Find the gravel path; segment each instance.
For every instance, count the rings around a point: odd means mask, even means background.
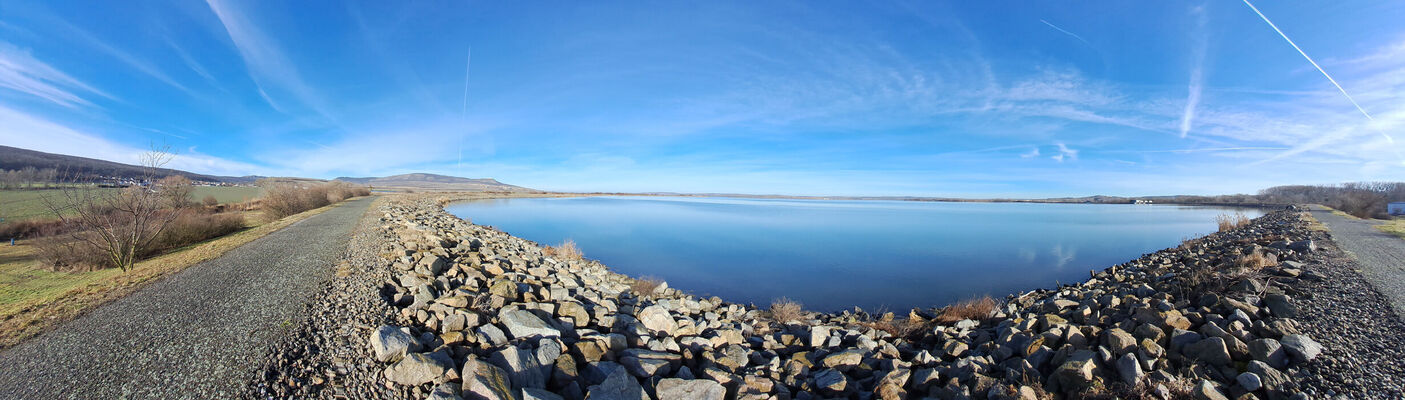
[[[1405,240],[1385,233],[1375,228],[1373,221],[1347,218],[1314,206],[1312,212],[1313,217],[1328,227],[1335,242],[1356,260],[1361,269],[1361,274],[1379,291],[1387,297],[1398,314],[1405,315]]]
[[[1340,248],[1346,244],[1340,236],[1335,240],[1328,238],[1326,231],[1313,234],[1320,247],[1306,269],[1317,276],[1301,280],[1289,286],[1289,293],[1298,301],[1300,328],[1325,346],[1322,356],[1298,372],[1302,374],[1295,377],[1313,399],[1405,399],[1405,345],[1405,322],[1393,310],[1386,296],[1375,290],[1374,284],[1363,277],[1361,266]]]
[[[0,354],[0,398],[229,398],[240,392],[256,371],[269,345],[302,319],[303,304],[330,277],[334,264],[345,251],[352,230],[374,198],[362,198],[316,215],[233,250],[219,258],[198,264],[58,327],[51,331]]]

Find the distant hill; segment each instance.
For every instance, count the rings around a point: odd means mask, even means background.
[[[502,183],[492,178],[466,178],[424,173],[412,173],[385,177],[339,177],[334,180],[369,186],[378,189],[414,190],[431,191],[493,191],[526,192],[536,190]]]
[[[89,158],[42,152],[0,145],[0,170],[14,170],[32,167],[39,169],[53,168],[64,174],[87,175],[94,175],[123,178],[138,178],[143,176],[145,169],[139,166]],[[254,176],[234,177],[199,174],[186,171],[162,168],[157,171],[157,176],[181,175],[195,181],[226,183],[251,183],[262,177]]]

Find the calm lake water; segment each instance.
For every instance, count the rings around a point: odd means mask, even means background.
[[[1100,270],[1217,230],[1214,217],[1222,213],[1243,212],[1253,218],[1262,214],[1256,210],[1158,205],[1122,205],[842,201],[671,197],[582,197],[502,199],[455,203],[447,211],[478,224],[494,226],[513,235],[544,244],[556,244],[572,238],[589,258],[597,259],[624,275],[661,277],[672,287],[700,295],[717,295],[729,301],[765,305],[782,296],[797,300],[810,310],[833,311],[858,306],[870,311],[884,307],[901,313],[912,307],[930,307],[986,293],[998,297],[1019,291],[1084,280],[1092,268]]]

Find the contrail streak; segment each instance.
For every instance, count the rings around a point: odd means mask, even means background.
[[[1179,130],[1181,138],[1186,138],[1193,122],[1203,89],[1203,71],[1207,48],[1208,35],[1205,31],[1206,19],[1204,8],[1196,8],[1197,20],[1196,33],[1199,37],[1193,48],[1193,58],[1195,64],[1192,68],[1188,90],[1187,102],[1183,112]]]
[[[1349,95],[1347,91],[1317,63],[1309,56],[1293,41],[1282,31],[1251,3],[1247,0],[1242,1],[1247,5],[1295,49],[1312,65],[1322,74],[1368,119],[1374,121],[1374,118]]]
[[[1086,45],[1093,46],[1089,42],[1080,36],[1071,32],[1061,28],[1041,18],[1039,21],[1052,28],[1058,31],[1073,37],[1082,42]]]
[[[1347,98],[1369,121],[1374,122],[1375,120],[1346,90],[1303,50],[1248,0],[1243,0],[1244,3],[1251,8],[1254,12],[1283,38],[1336,87],[1343,96]],[[1389,135],[1381,131],[1377,130],[1378,134],[1385,139],[1398,159],[1401,159],[1401,163],[1405,165],[1405,158],[1401,158],[1399,151],[1394,148],[1394,139]]]
[[[460,121],[463,125],[466,120],[467,102],[469,83],[469,78],[471,70],[471,47],[469,47],[466,62],[463,96]],[[459,140],[458,158],[458,162],[457,166],[459,170],[460,174],[462,174],[462,161],[463,139],[461,136]]]

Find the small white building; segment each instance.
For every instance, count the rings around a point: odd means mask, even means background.
[[[1405,215],[1405,202],[1392,202],[1387,204],[1387,213],[1393,215]]]

